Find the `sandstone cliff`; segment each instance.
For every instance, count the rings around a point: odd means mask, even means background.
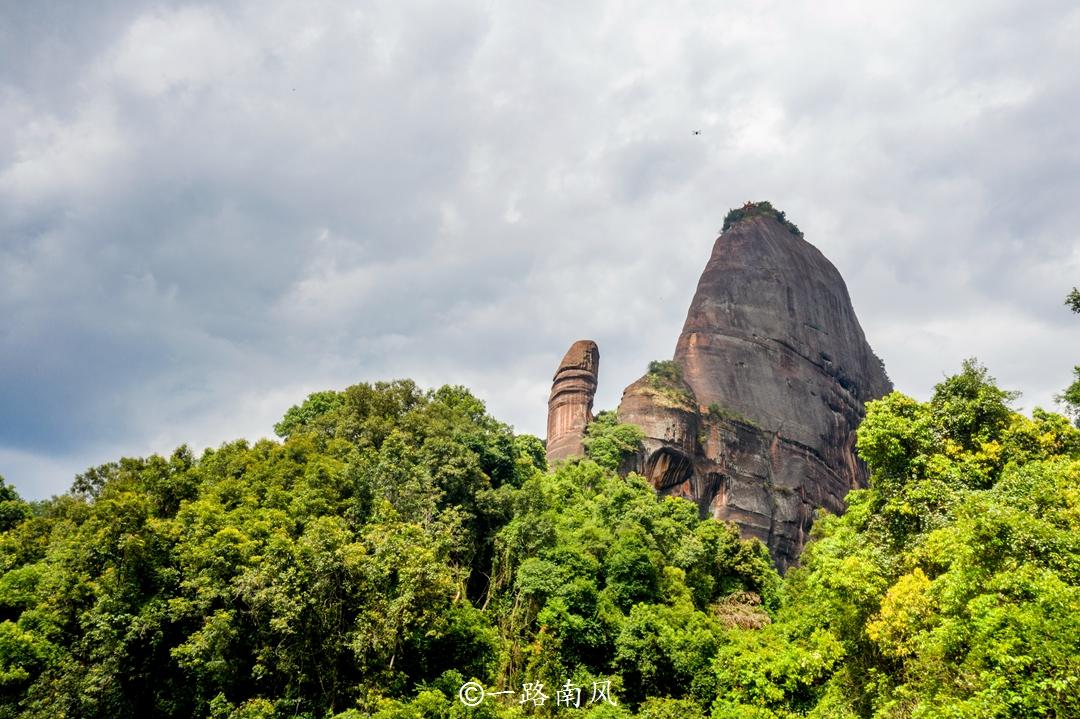
[[[551,394],[549,400],[547,435],[547,459],[551,462],[583,454],[582,441],[587,424],[593,418],[591,413],[597,382],[599,363],[599,352],[596,343],[590,340],[580,340],[572,345],[561,362],[554,376]]]
[[[638,424],[646,431],[645,451],[635,464],[662,492],[682,495],[697,502],[703,513],[738,523],[745,535],[756,536],[768,545],[779,567],[791,565],[805,542],[815,507],[840,512],[848,490],[866,485],[867,470],[854,454],[855,430],[864,415],[864,403],[892,389],[881,363],[870,348],[855,315],[843,279],[833,265],[770,205],[744,206],[739,218],[719,236],[701,277],[671,363],[655,363],[659,368],[626,388],[619,410],[620,421]]]

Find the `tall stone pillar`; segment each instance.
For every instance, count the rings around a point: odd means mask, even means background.
[[[599,361],[599,352],[596,343],[590,340],[579,340],[572,345],[562,360],[554,376],[549,402],[547,432],[547,458],[550,463],[570,457],[583,456],[584,450],[582,441],[587,424],[592,418],[591,412],[597,384]]]

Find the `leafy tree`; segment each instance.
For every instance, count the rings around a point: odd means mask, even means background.
[[[681,498],[659,497],[644,478],[615,471],[640,434],[603,412],[587,436],[588,457],[547,470],[542,443],[489,417],[480,401],[459,386],[426,391],[405,380],[316,394],[288,412],[283,441],[230,442],[196,457],[184,446],[168,457],[125,458],[80,474],[71,493],[31,506],[0,480],[0,717],[109,716],[515,718],[558,714],[554,705],[525,706],[500,694],[470,709],[456,695],[469,679],[497,691],[517,691],[524,682],[543,682],[549,699],[567,680],[588,690],[594,681],[608,681],[618,703],[584,706],[581,717],[1064,717],[1080,713],[1080,431],[1062,416],[1036,410],[1030,418],[1017,414],[984,368],[969,360],[923,403],[896,392],[869,405],[856,447],[872,469],[870,488],[850,492],[843,516],[819,515],[799,567],[780,580],[762,543],[742,540],[736,527],[698,516],[697,506]]]
[[[584,441],[586,455],[607,469],[617,470],[627,458],[634,456],[641,451],[644,434],[640,427],[630,424],[619,423],[616,413],[612,411],[603,411],[587,426]]]
[[[1072,417],[1077,426],[1080,427],[1080,366],[1075,366],[1073,372],[1074,380],[1057,399],[1063,404],[1068,415]]]
[[[709,684],[699,681],[720,641],[710,601],[778,581],[760,544],[743,546],[732,529],[698,517],[694,506],[682,499],[661,499],[641,477],[620,478],[613,470],[619,456],[640,441],[639,430],[604,419],[590,440],[595,457],[547,473],[543,443],[490,418],[481,402],[460,386],[425,391],[404,380],[312,394],[276,426],[284,441],[231,442],[196,457],[184,446],[168,457],[126,458],[80,473],[71,492],[33,509],[0,480],[0,717],[138,717],[522,716],[519,706],[507,702],[466,710],[455,693],[471,677],[491,687],[513,687],[534,677],[552,687],[571,678],[581,686],[606,677],[621,706],[591,707],[583,716],[631,716],[622,703],[646,699],[648,691],[694,692],[693,707],[707,707]],[[634,658],[661,646],[675,675],[651,674],[647,686]],[[707,641],[694,628],[710,628]]]
[[[295,433],[302,431],[312,431],[319,425],[321,420],[331,414],[342,406],[344,399],[343,394],[335,391],[323,391],[310,394],[302,404],[291,406],[281,421],[274,425],[274,431],[279,437],[286,438]],[[331,427],[326,427],[324,431],[330,431]]]
[[[1072,312],[1080,314],[1080,289],[1074,287],[1065,299],[1065,304],[1070,308]]]
[[[1008,424],[1012,414],[1009,403],[1018,397],[1019,393],[1002,390],[997,387],[985,368],[981,366],[973,359],[963,361],[961,372],[936,385],[930,405],[934,423],[940,434],[957,443],[965,450],[972,451],[998,437]]]
[[[0,478],[0,533],[13,528],[32,516],[32,511],[29,505],[21,499],[13,486],[6,483],[2,475]]]

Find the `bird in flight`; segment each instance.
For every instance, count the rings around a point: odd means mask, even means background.
[[[698,136],[696,135],[701,135],[701,131],[699,130],[693,130],[692,133],[693,135]]]

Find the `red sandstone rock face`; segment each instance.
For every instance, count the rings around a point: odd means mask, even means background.
[[[768,545],[781,569],[794,562],[805,542],[815,507],[839,513],[844,507],[843,498],[850,489],[866,485],[867,470],[854,454],[855,430],[864,415],[864,403],[892,390],[882,365],[866,341],[851,304],[844,281],[833,265],[815,248],[772,216],[755,216],[737,222],[717,239],[677,343],[674,359],[691,400],[679,408],[650,389],[648,376],[626,388],[619,410],[620,420],[640,425],[646,432],[645,453],[636,464],[661,492],[682,495],[696,501],[704,514],[736,522],[746,536],[757,536]]]
[[[586,426],[592,418],[591,412],[597,384],[599,361],[598,346],[592,340],[581,340],[574,343],[567,352],[555,374],[549,402],[547,437],[547,458],[549,463],[559,460],[585,454],[582,442]]]

